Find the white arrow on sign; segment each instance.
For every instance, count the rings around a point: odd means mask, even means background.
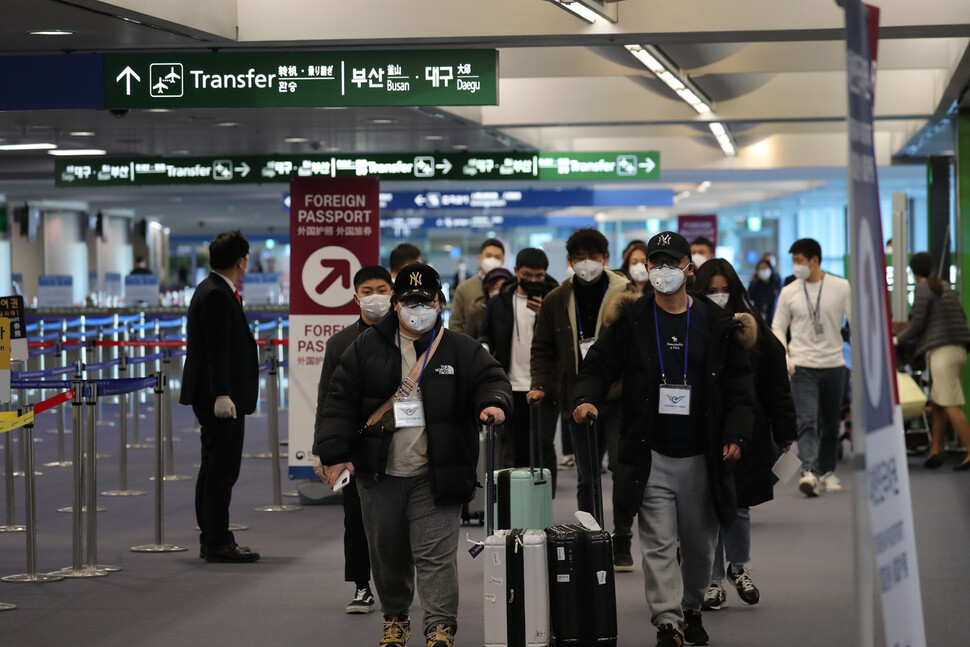
[[[235,168],[235,172],[239,173],[244,179],[249,173],[251,169],[248,164],[242,161],[241,165]]]
[[[647,157],[644,162],[638,165],[641,168],[645,169],[645,173],[650,174],[656,165],[652,158]]]
[[[139,82],[141,81],[140,77],[134,71],[130,66],[127,66],[116,78],[116,82],[120,82],[124,77],[126,84],[126,95],[131,96],[131,79],[133,78]]]
[[[423,194],[418,194],[414,199],[415,204],[422,207],[426,204],[427,200]]]
[[[442,163],[434,165],[436,168],[442,171],[442,174],[447,174],[453,167],[449,160],[444,159]]]

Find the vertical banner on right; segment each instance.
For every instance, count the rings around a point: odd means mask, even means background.
[[[864,432],[866,477],[873,546],[884,619],[886,644],[891,647],[922,647],[926,646],[907,459],[901,413],[895,387],[895,369],[889,330],[889,314],[876,165],[873,143],[873,111],[876,50],[878,39],[878,9],[864,4],[859,0],[842,0],[846,16],[849,148],[848,177],[850,224],[850,272],[853,288],[852,391],[855,428]]]

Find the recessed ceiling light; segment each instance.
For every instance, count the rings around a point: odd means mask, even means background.
[[[445,138],[443,136],[439,135],[426,135],[423,139],[430,141],[437,141],[442,140]]]
[[[227,122],[218,122],[214,124],[214,126],[219,127],[235,127],[241,125],[237,122],[225,121]]]
[[[173,150],[172,149],[171,154],[180,155],[185,155],[190,153],[190,151],[186,149],[179,149],[177,150]]]
[[[391,124],[396,123],[396,119],[384,118],[376,118],[369,120],[374,124]]]
[[[93,131],[72,131],[69,136],[80,137],[87,137],[94,136],[96,133]]]
[[[284,142],[289,143],[305,143],[309,141],[309,139],[305,137],[288,137],[284,139]]]
[[[48,154],[59,156],[97,156],[106,155],[106,151],[99,149],[59,149],[55,150],[49,150]]]
[[[342,150],[342,148],[338,146],[330,146],[332,147],[327,147],[323,149],[326,152],[338,152]]]
[[[468,149],[468,145],[462,144],[456,144],[451,147],[458,150],[466,150]]]
[[[155,108],[151,109],[147,109],[146,112],[153,113],[166,113],[171,111],[170,109],[160,108]]]
[[[19,151],[42,150],[49,150],[58,148],[55,144],[47,143],[30,143],[28,144],[10,144],[0,145],[0,150],[7,151]]]
[[[49,30],[28,30],[27,34],[38,36],[65,36],[74,35],[75,31],[55,29],[51,29]]]

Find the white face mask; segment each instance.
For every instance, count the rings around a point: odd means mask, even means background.
[[[488,274],[489,272],[502,266],[502,261],[497,258],[493,257],[485,257],[481,262],[480,267],[484,274]]]
[[[390,310],[390,294],[373,294],[358,298],[362,314],[372,321],[376,321],[383,318]]]
[[[665,265],[658,268],[649,269],[649,279],[655,290],[661,293],[668,295],[672,294],[678,291],[683,284],[686,278],[684,271],[678,268],[673,268]]]
[[[422,304],[410,306],[402,306],[400,317],[402,323],[410,330],[416,333],[423,333],[431,329],[437,320],[438,313],[436,308]]]
[[[707,257],[701,254],[693,254],[691,257],[693,264],[698,268],[705,263],[708,259]]]
[[[644,263],[637,263],[629,266],[629,270],[630,278],[634,281],[640,283],[647,282],[649,275],[649,273]]]
[[[763,269],[758,271],[757,276],[763,281],[767,281],[771,279],[772,273],[772,269]]]
[[[708,298],[721,308],[726,308],[728,300],[730,295],[725,293],[708,294]]]
[[[807,279],[811,273],[811,268],[807,265],[795,264],[793,267],[793,275],[798,279]]]
[[[605,265],[602,262],[593,260],[584,260],[572,264],[572,268],[577,276],[584,281],[589,282],[596,281],[602,274]]]

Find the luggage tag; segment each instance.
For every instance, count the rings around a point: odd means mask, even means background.
[[[595,338],[587,338],[579,340],[579,345],[580,355],[583,360],[586,356],[589,350],[596,340]]]
[[[661,384],[659,394],[659,414],[686,416],[690,414],[691,387],[688,385],[673,385]]]
[[[393,406],[396,429],[415,427],[421,427],[425,426],[425,417],[423,407],[423,401],[419,398],[406,398],[395,400]]]

